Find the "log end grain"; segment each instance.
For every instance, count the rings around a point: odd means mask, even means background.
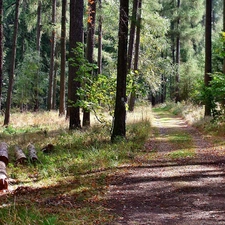
[[[0,190],[4,190],[8,189],[8,182],[6,170],[6,166],[4,162],[0,161]]]
[[[49,153],[53,152],[54,148],[54,145],[50,144],[47,145],[40,150],[44,153]]]

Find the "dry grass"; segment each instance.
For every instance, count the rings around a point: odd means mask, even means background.
[[[138,108],[133,112],[127,114],[127,140],[121,140],[121,142],[112,144],[110,140],[111,118],[106,116],[108,122],[105,124],[101,124],[92,116],[91,121],[92,127],[88,129],[68,131],[69,122],[63,117],[59,117],[57,111],[34,113],[16,113],[11,115],[11,122],[10,126],[0,128],[0,135],[1,141],[5,141],[9,146],[9,158],[10,162],[7,168],[7,173],[10,179],[10,190],[9,194],[0,196],[0,215],[2,224],[52,224],[110,224],[112,217],[102,206],[102,197],[107,186],[108,179],[113,171],[120,166],[126,164],[132,164],[135,157],[143,146],[150,132],[151,108],[143,106]],[[20,145],[27,155],[26,147],[30,142],[34,143],[40,163],[35,164],[29,163],[25,165],[16,165],[14,161],[13,149],[14,145]],[[44,154],[39,150],[48,143],[54,144],[55,150],[50,154]],[[3,119],[1,116],[0,121],[3,125]]]

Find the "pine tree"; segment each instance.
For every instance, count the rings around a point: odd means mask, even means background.
[[[118,53],[117,76],[116,100],[113,129],[111,140],[114,141],[119,137],[125,137],[126,135],[126,104],[127,100],[126,91],[127,66],[127,59],[128,27],[129,5],[129,1],[127,0],[120,0],[120,5],[119,29],[118,38],[119,36]]]
[[[204,78],[205,86],[208,87],[210,86],[211,77],[212,67],[212,1],[210,0],[206,0],[206,13],[205,32],[205,74]],[[211,96],[210,93],[207,97],[205,104],[205,116],[210,116],[211,114]]]
[[[14,27],[14,31],[12,49],[11,63],[10,70],[9,79],[9,83],[7,95],[6,108],[4,121],[4,125],[8,125],[10,121],[10,114],[12,99],[12,94],[14,81],[14,77],[16,60],[16,56],[17,40],[18,32],[19,18],[19,14],[20,0],[18,0],[16,1],[15,10],[15,14]]]
[[[80,113],[80,107],[76,105],[75,105],[79,99],[77,92],[81,85],[80,83],[79,72],[79,59],[76,55],[76,51],[78,50],[79,45],[83,43],[83,12],[84,4],[83,0],[78,0],[74,1],[71,1],[70,4],[70,38],[69,36],[70,44],[69,48],[70,54],[69,70],[68,93],[68,100],[69,108],[68,106],[70,122],[69,123],[69,129],[77,129],[81,128]]]

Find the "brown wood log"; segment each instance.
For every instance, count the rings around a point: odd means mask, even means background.
[[[23,151],[22,150],[22,149],[17,146],[15,146],[15,152],[16,162],[21,164],[25,164],[27,162],[27,158]]]
[[[7,166],[8,163],[8,146],[5,142],[1,142],[0,145],[0,161],[4,162]]]
[[[36,150],[34,146],[35,145],[29,144],[27,148],[28,149],[29,159],[33,162],[39,161],[38,160],[38,156],[37,158]]]
[[[0,190],[4,190],[8,189],[8,183],[6,170],[6,166],[4,162],[2,161],[0,161]]]
[[[54,145],[50,144],[47,145],[41,149],[43,153],[51,153],[54,149]]]

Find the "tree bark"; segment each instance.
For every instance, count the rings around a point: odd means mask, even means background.
[[[60,83],[60,97],[59,114],[60,116],[65,115],[65,83],[66,71],[65,73],[66,65],[66,18],[67,4],[67,0],[62,0],[62,9],[61,28],[61,64]]]
[[[96,11],[96,0],[88,0],[88,22],[87,27],[88,31],[87,32],[87,44],[86,53],[86,57],[89,63],[93,63],[94,42],[95,25]],[[87,126],[86,127],[90,126],[90,110],[85,108],[83,110],[83,126]],[[94,71],[90,72],[93,76],[93,72]]]
[[[103,21],[102,14],[102,4],[101,0],[97,1],[99,2],[99,10],[100,14],[98,20],[98,74],[102,74],[102,19]]]
[[[49,81],[48,99],[48,110],[54,109],[53,108],[53,91],[54,75],[55,53],[56,37],[55,32],[56,14],[56,0],[52,0],[52,22],[51,20],[52,26],[52,36],[50,41],[51,43],[51,51],[50,64]]]
[[[41,36],[41,15],[42,5],[41,1],[38,2],[37,19],[37,32],[36,49],[37,53],[38,51],[38,55],[40,58],[40,52]],[[35,78],[35,82],[34,97],[35,95],[34,104],[34,110],[35,112],[38,111],[39,107],[39,90],[38,92],[39,86],[39,81],[38,83],[39,77],[39,72],[38,70]]]
[[[8,189],[8,183],[7,179],[6,166],[4,162],[0,161],[0,190],[4,190]]]
[[[27,162],[27,158],[23,151],[22,150],[22,149],[17,146],[15,146],[15,152],[16,162],[22,164],[23,164]]]
[[[138,2],[138,6],[137,21],[136,38],[135,48],[134,61],[134,72],[138,71],[139,52],[140,44],[141,25],[141,16],[142,4],[142,0],[139,0]],[[129,100],[129,111],[133,111],[135,106],[136,91],[132,91]]]
[[[175,101],[176,103],[180,101],[179,87],[180,77],[180,29],[179,31],[180,27],[180,11],[179,13],[180,7],[180,0],[178,0],[177,3],[178,16],[177,21],[177,29],[176,46],[176,63],[177,69],[175,79]]]
[[[223,32],[225,32],[225,0],[223,0]],[[223,59],[223,72],[225,75],[225,56]],[[224,43],[224,47],[223,45],[224,49],[223,49],[225,53],[225,45]]]
[[[210,86],[211,77],[212,67],[212,39],[211,41],[212,33],[212,1],[210,0],[206,0],[206,15],[205,34],[205,71],[204,80],[206,88]],[[208,95],[205,104],[205,116],[210,116],[211,114],[211,95]]]
[[[129,0],[121,0],[120,3],[119,29],[118,38],[119,36],[118,51],[117,76],[116,100],[115,108],[114,117],[113,131],[111,136],[111,140],[114,141],[119,137],[125,138],[126,134],[126,104],[127,98],[126,93],[126,89],[127,67],[127,59],[128,27],[129,5]]]
[[[130,72],[131,68],[133,55],[133,51],[135,35],[135,31],[137,20],[137,11],[138,5],[139,0],[133,0],[133,5],[132,14],[130,30],[128,50],[128,73]]]
[[[1,102],[2,97],[2,93],[3,77],[3,0],[0,0],[0,109],[1,111],[1,107],[2,101]]]
[[[77,95],[77,91],[80,87],[80,80],[78,72],[79,70],[79,61],[77,58],[74,50],[77,48],[80,43],[83,43],[83,12],[84,4],[83,0],[77,0],[75,1],[71,1],[70,4],[70,38],[69,36],[70,42],[69,50],[70,52],[70,59],[73,59],[73,62],[69,61],[69,74],[68,95],[68,102],[69,106],[68,109],[68,113],[70,120],[69,125],[69,129],[77,129],[81,128],[80,113],[80,107],[75,105],[79,99],[79,96]]]
[[[7,165],[9,161],[8,158],[8,146],[5,142],[1,142],[0,145],[0,161],[4,162],[6,165]]]
[[[16,50],[17,40],[18,30],[19,12],[20,0],[17,0],[16,3],[15,14],[14,27],[14,31],[12,49],[12,56],[10,69],[9,80],[8,90],[7,95],[6,108],[4,121],[4,125],[8,125],[10,121],[10,115],[12,96],[14,80],[15,69],[16,57]]]
[[[37,158],[36,150],[34,146],[35,145],[29,144],[27,148],[28,149],[29,159],[32,161],[30,162],[34,162],[38,161],[38,156]]]

